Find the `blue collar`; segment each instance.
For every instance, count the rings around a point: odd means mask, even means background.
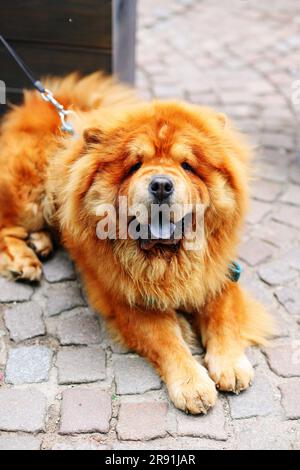
[[[238,282],[243,271],[243,269],[241,265],[236,261],[234,261],[229,264],[229,272],[228,276],[232,282]]]

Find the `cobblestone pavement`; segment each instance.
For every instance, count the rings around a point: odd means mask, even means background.
[[[205,417],[187,416],[173,408],[168,401],[165,390],[153,369],[140,358],[122,349],[111,341],[101,321],[89,310],[71,264],[62,251],[45,264],[45,280],[37,287],[0,281],[0,448],[49,449],[142,449],[256,449],[300,449],[300,296],[299,292],[300,249],[299,240],[300,218],[300,200],[299,105],[293,107],[291,99],[293,82],[300,78],[300,5],[298,0],[274,0],[270,6],[258,0],[220,2],[213,0],[141,0],[138,36],[138,87],[145,96],[185,98],[193,102],[211,105],[229,114],[240,128],[248,133],[256,148],[256,175],[253,182],[252,207],[244,233],[240,256],[245,266],[243,281],[278,319],[280,327],[272,346],[262,350],[254,349],[248,352],[256,371],[256,379],[251,389],[239,396],[221,395],[215,409]]]

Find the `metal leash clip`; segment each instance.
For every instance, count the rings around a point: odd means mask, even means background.
[[[51,91],[47,89],[43,89],[45,90],[41,93],[42,98],[46,101],[50,103],[56,108],[61,121],[61,127],[62,131],[70,133],[70,134],[74,134],[74,129],[71,123],[67,122],[68,116],[72,114],[75,115],[74,111],[70,110],[66,110],[63,105],[56,100],[53,95]]]
[[[41,82],[35,79],[34,75],[31,70],[24,62],[19,56],[16,52],[4,38],[1,34],[0,37],[0,41],[19,66],[21,68],[32,84],[39,92],[44,100],[52,104],[56,109],[59,115],[61,123],[61,130],[70,134],[74,134],[74,130],[72,124],[67,121],[67,117],[71,114],[75,115],[75,112],[71,110],[66,110],[63,105],[56,100],[50,90],[44,88]]]

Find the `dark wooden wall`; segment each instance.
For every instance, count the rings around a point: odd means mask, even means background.
[[[122,81],[134,82],[134,75],[136,0],[0,0],[1,13],[0,18],[0,32],[10,43],[34,72],[37,77],[49,74],[54,75],[63,75],[76,70],[86,74],[100,69],[110,73],[117,73]],[[9,101],[15,102],[19,100],[21,91],[24,87],[30,87],[28,80],[0,44],[0,80],[5,82]]]

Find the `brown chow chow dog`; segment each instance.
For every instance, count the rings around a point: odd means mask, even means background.
[[[35,92],[25,92],[24,103],[8,112],[2,121],[0,142],[0,273],[6,277],[35,281],[41,279],[42,267],[39,258],[47,256],[53,250],[48,228],[55,227],[81,274],[92,306],[104,316],[119,340],[152,362],[165,382],[171,399],[178,408],[194,414],[206,412],[216,401],[217,389],[238,393],[250,386],[254,372],[245,354],[246,346],[261,344],[271,331],[271,321],[261,306],[248,296],[229,276],[229,266],[235,258],[239,231],[245,215],[248,195],[249,151],[247,146],[222,115],[209,109],[177,102],[140,103],[133,91],[97,74],[82,79],[74,75],[61,79],[48,80],[45,84],[59,101],[76,111],[75,136],[61,135],[57,112]],[[96,229],[99,222],[98,207],[111,203],[118,213],[119,196],[126,196],[130,206],[142,202],[147,208],[153,203],[203,204],[204,209],[204,241],[200,249],[188,250],[182,241],[158,238],[154,240],[114,239],[99,240]],[[178,315],[178,311],[187,313],[206,350],[205,363],[207,370],[193,357],[189,347],[190,334],[189,323]]]

